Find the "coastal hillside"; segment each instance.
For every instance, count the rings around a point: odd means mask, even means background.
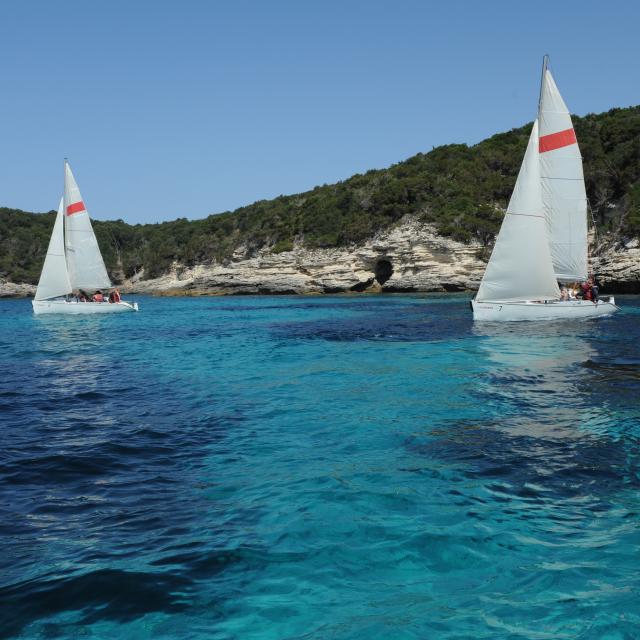
[[[93,223],[111,278],[116,282],[158,279],[171,273],[179,264],[181,269],[193,270],[199,265],[227,265],[237,260],[248,263],[258,257],[270,259],[277,269],[278,255],[295,251],[334,251],[347,256],[349,247],[365,245],[382,234],[389,234],[400,221],[407,220],[463,250],[467,246],[480,261],[487,257],[511,192],[531,128],[531,124],[496,135],[472,146],[455,144],[438,147],[384,169],[370,171],[335,184],[319,186],[308,192],[256,202],[246,207],[196,220],[179,219],[159,224],[131,225],[119,220]],[[583,157],[587,190],[599,234],[599,243],[611,246],[628,242],[640,235],[640,105],[573,118]],[[0,207],[0,279],[15,283],[37,283],[56,212],[38,214]]]

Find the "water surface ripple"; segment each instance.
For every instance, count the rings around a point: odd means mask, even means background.
[[[0,301],[0,638],[255,639],[601,639],[637,638],[640,625],[640,345],[640,297],[620,297],[623,311],[613,318],[593,322],[473,326],[465,296],[142,299],[140,314],[100,318],[32,317],[28,301]]]

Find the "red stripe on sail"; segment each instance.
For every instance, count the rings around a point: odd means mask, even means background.
[[[539,137],[539,152],[542,153],[555,150],[556,149],[571,145],[577,142],[577,141],[573,127],[566,130]]]
[[[79,201],[68,206],[67,209],[67,215],[71,215],[78,212],[85,211],[85,206],[83,202]]]

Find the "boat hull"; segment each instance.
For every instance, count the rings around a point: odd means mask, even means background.
[[[138,307],[137,303],[130,303],[122,301],[114,303],[104,302],[81,302],[61,300],[32,300],[34,315],[49,314],[86,315],[92,314],[119,313],[133,311],[138,311]]]
[[[479,302],[475,300],[471,302],[474,320],[479,321],[522,321],[587,319],[611,315],[618,310],[614,298],[610,296],[609,300],[600,300],[596,303],[586,300],[557,301],[537,302],[532,301],[512,302]]]

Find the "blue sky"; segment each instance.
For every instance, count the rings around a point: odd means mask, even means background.
[[[62,188],[62,158],[68,156],[92,217],[140,222],[202,217],[282,194],[294,193],[388,165],[437,145],[455,142],[471,143],[534,119],[542,54],[548,51],[558,85],[573,113],[583,114],[640,103],[640,3],[628,1],[482,2],[376,1],[244,1],[44,1],[16,0],[0,4],[0,205],[42,212],[56,207]]]

